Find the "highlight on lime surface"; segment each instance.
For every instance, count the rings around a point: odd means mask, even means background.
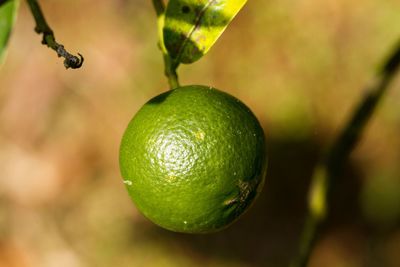
[[[261,191],[264,181],[266,166],[266,159],[264,133],[257,119],[247,106],[233,96],[213,88],[204,86],[193,85],[178,88],[161,94],[148,101],[137,113],[129,124],[122,138],[120,149],[120,168],[128,193],[141,213],[156,224],[172,231],[190,233],[205,233],[218,231],[228,226],[247,210]]]

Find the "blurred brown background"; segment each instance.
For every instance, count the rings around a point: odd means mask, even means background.
[[[260,199],[243,218],[227,230],[212,235],[185,235],[165,231],[152,224],[139,214],[130,200],[120,177],[118,166],[118,147],[123,130],[134,113],[151,97],[167,89],[161,57],[156,45],[157,38],[155,15],[149,0],[79,0],[61,1],[40,1],[57,38],[72,52],[79,51],[87,58],[81,70],[66,70],[54,53],[40,44],[41,38],[33,32],[34,23],[24,1],[21,6],[19,16],[10,43],[8,57],[0,72],[0,263],[1,267],[168,266],[257,266],[276,267],[285,266],[295,254],[299,235],[303,223],[307,187],[314,164],[342,127],[382,59],[400,36],[400,0],[285,0],[251,0],[207,55],[194,65],[180,67],[179,72],[182,84],[206,84],[222,89],[241,99],[252,108],[264,127],[268,138],[269,164],[266,186]],[[335,196],[332,213],[313,252],[310,267],[400,266],[400,76],[381,103],[361,143],[352,155]]]

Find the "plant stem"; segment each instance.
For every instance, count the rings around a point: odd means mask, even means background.
[[[171,90],[180,86],[177,73],[176,71],[178,66],[179,66],[179,63],[174,62],[171,57],[167,54],[163,54],[165,69],[165,75],[167,76],[170,88]]]
[[[179,83],[178,76],[176,71],[179,66],[179,63],[172,59],[169,54],[164,44],[163,36],[163,32],[165,13],[165,5],[163,0],[152,0],[153,5],[156,12],[157,18],[157,23],[159,40],[158,43],[160,50],[162,51],[165,68],[165,71],[164,71],[169,83],[170,89],[173,89],[179,87]]]
[[[308,211],[304,228],[300,238],[300,242],[299,253],[296,259],[291,264],[292,267],[303,267],[307,266],[312,250],[318,237],[319,232],[324,221],[329,211],[329,204],[332,197],[331,193],[334,186],[335,179],[340,176],[344,165],[350,154],[359,141],[379,102],[393,80],[397,72],[400,68],[400,42],[399,42],[382,67],[371,84],[367,89],[365,95],[361,101],[357,106],[353,115],[343,129],[336,140],[333,144],[321,163],[316,166],[312,178],[309,192],[308,207]]]
[[[75,69],[81,67],[84,61],[84,59],[82,55],[78,53],[79,57],[71,54],[66,50],[63,45],[56,42],[53,30],[49,26],[46,21],[43,13],[37,0],[27,0],[32,14],[36,23],[35,30],[38,34],[43,34],[42,44],[46,45],[50,48],[57,52],[58,57],[64,57],[64,65],[67,69],[70,68]]]

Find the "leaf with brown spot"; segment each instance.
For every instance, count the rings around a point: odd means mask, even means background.
[[[178,62],[187,64],[195,62],[207,53],[224,31],[228,25],[245,4],[247,0],[170,0],[167,7],[164,27],[163,32],[165,45],[171,57]]]

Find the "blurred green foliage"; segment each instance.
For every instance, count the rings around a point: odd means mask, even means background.
[[[7,45],[11,31],[12,26],[14,25],[16,13],[19,3],[17,0],[14,0],[10,1],[1,1],[0,4],[0,64],[2,63],[4,55],[5,49]]]

